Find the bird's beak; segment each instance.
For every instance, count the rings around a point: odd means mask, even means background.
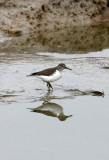
[[[73,70],[67,67],[65,69],[71,70],[71,71]]]

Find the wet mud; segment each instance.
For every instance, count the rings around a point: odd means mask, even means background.
[[[28,53],[24,53],[20,54],[16,53],[13,57],[13,53],[4,53],[1,59],[0,67],[1,69],[1,79],[0,98],[0,102],[3,103],[24,102],[28,102],[28,103],[32,102],[41,101],[47,101],[59,99],[71,99],[75,98],[79,96],[99,96],[104,97],[105,93],[108,94],[108,69],[105,68],[105,66],[108,66],[109,60],[108,54],[105,54],[109,51],[108,50],[104,50],[103,52],[95,54],[93,53],[88,54],[88,56],[84,54],[72,55],[68,54],[48,53],[39,53],[28,55]],[[52,83],[53,88],[54,89],[49,92],[45,83],[35,77],[27,77],[30,73],[38,71],[48,67],[53,67],[62,62],[65,63],[65,64],[71,68],[72,68],[72,71],[65,71],[63,76],[62,79],[56,82]],[[95,57],[92,55],[96,55]],[[52,61],[52,66],[51,64]],[[98,78],[101,77],[100,79]]]
[[[12,54],[13,52],[13,56],[18,56],[14,53],[22,54],[22,52],[28,53],[28,55],[32,53],[33,54],[37,52],[49,52],[77,54],[78,53],[86,53],[91,52],[100,51],[109,47],[109,23],[105,22],[105,23],[98,24],[90,26],[75,27],[71,27],[63,29],[55,29],[51,31],[44,31],[36,32],[28,34],[24,34],[20,36],[16,37],[12,37],[12,35],[9,36],[11,37],[1,37],[0,40],[0,51]]]
[[[45,29],[52,30],[55,28],[63,28],[71,25],[75,26],[90,24],[93,22],[93,18],[97,19],[95,21],[100,20],[99,16],[102,16],[107,7],[107,0],[92,0],[86,1],[88,0],[80,0],[76,1],[74,0],[67,0],[69,1],[63,0],[35,0],[31,0],[33,1],[27,0],[28,1],[22,0],[1,0],[0,3],[0,13],[1,17],[0,22],[0,35],[3,34],[9,33],[13,35],[15,34],[15,35],[24,33],[28,33],[32,31],[40,31]]]

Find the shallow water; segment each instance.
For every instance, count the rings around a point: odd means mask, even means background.
[[[92,47],[87,47],[88,50],[82,48],[78,50],[78,41],[74,51],[70,42],[68,40],[65,48],[61,47],[66,42],[60,40],[61,45],[53,52],[53,44],[51,40],[51,46],[46,44],[41,48],[42,40],[39,46],[35,46],[27,47],[34,41],[32,41],[26,45],[26,41],[24,41],[24,45],[9,47],[9,43],[12,45],[13,40],[20,43],[24,37],[15,37],[7,41],[7,38],[1,40],[2,47],[0,53],[0,131],[0,159],[4,160],[8,159],[9,160],[16,159],[14,160],[24,159],[22,160],[38,159],[42,160],[43,159],[54,160],[58,159],[79,160],[108,160],[109,154],[108,150],[109,146],[109,128],[108,130],[109,119],[109,54],[108,44],[102,42],[97,43],[96,49]],[[49,92],[45,83],[38,79],[33,77],[25,77],[33,72],[41,70],[48,67],[53,67],[62,62],[66,64],[68,67],[72,68],[72,71],[65,70],[62,79],[52,83],[53,91]],[[99,37],[99,27],[91,31]],[[105,38],[105,42],[109,42],[108,35]],[[103,47],[99,50],[99,43]],[[107,33],[108,29],[103,30]]]

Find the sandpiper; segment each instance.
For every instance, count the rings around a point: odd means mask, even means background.
[[[42,80],[47,83],[48,90],[50,90],[51,87],[53,89],[52,85],[49,83],[55,81],[61,78],[62,77],[62,73],[64,69],[73,70],[67,67],[65,67],[67,66],[63,63],[60,64],[58,66],[51,68],[46,69],[39,72],[36,72],[29,75],[30,76],[36,76]]]

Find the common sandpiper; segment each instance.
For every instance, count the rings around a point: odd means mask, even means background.
[[[38,72],[35,72],[27,76],[35,76],[39,78],[45,82],[47,83],[48,90],[50,90],[51,87],[53,89],[52,85],[49,83],[55,81],[61,78],[62,77],[62,73],[64,69],[73,70],[69,68],[63,63],[59,64],[58,66],[51,68],[46,69]]]

